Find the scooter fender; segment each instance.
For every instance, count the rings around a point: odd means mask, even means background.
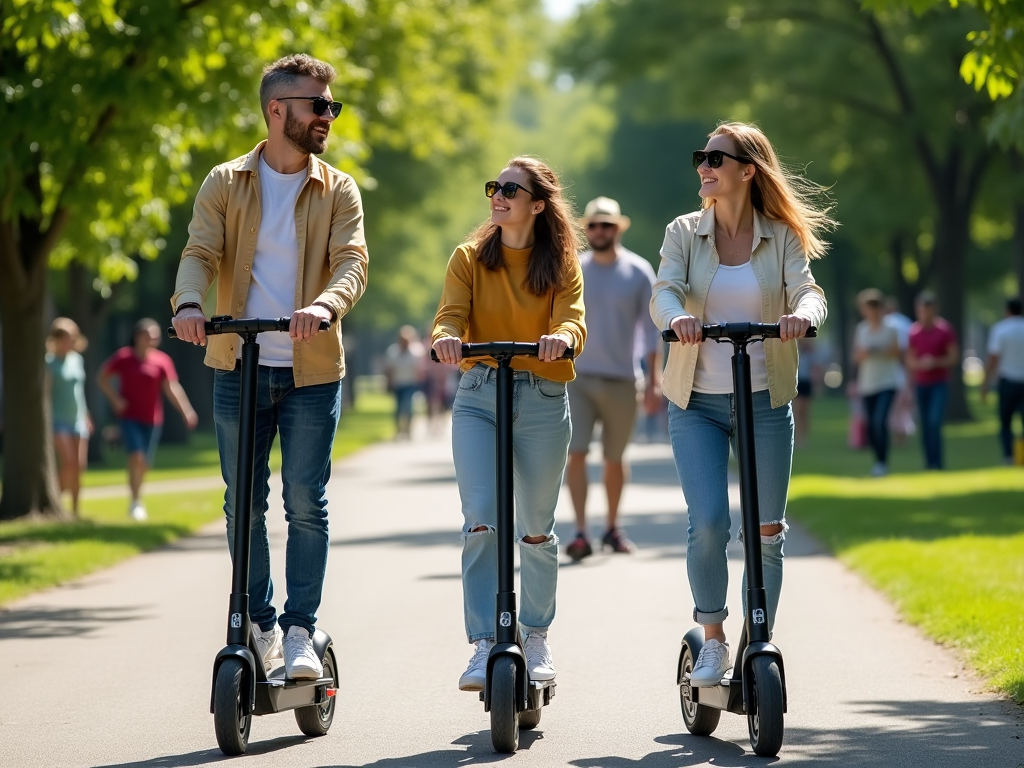
[[[758,656],[771,656],[776,662],[779,669],[783,696],[783,713],[787,712],[788,700],[785,669],[781,651],[778,647],[769,642],[755,642],[749,644],[744,651],[742,665],[743,674],[742,679],[744,703],[745,712],[752,714],[754,697],[753,687],[752,660]]]
[[[319,628],[315,628],[311,641],[315,652],[321,661],[325,658],[328,651],[332,645],[332,638],[325,632]],[[335,684],[338,684],[336,679]]]
[[[694,661],[699,655],[705,640],[704,630],[703,627],[695,627],[686,633],[682,641],[680,653],[677,668],[677,684],[682,686],[683,680],[683,660],[688,647],[691,651]]]
[[[525,655],[521,647],[514,643],[501,643],[495,645],[489,653],[487,664],[486,680],[490,682],[493,664],[500,656],[509,656],[514,660],[516,667],[517,711],[525,711],[528,707],[528,698],[529,682]],[[491,707],[491,692],[489,684],[485,684],[484,697],[485,712],[489,712]]]
[[[245,714],[251,713],[255,708],[256,668],[255,657],[249,647],[235,644],[226,646],[218,653],[214,663],[211,691],[210,713],[214,713],[214,704],[216,681],[219,668],[225,659],[235,657],[242,659],[247,666],[248,672],[245,676],[245,680],[249,694],[247,701],[248,707]]]

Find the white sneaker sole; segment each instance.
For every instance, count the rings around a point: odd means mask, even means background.
[[[691,675],[690,682],[691,686],[696,687],[713,687],[719,685],[727,672],[728,672],[728,667],[715,676],[695,678]]]
[[[546,672],[542,671],[529,671],[529,678],[532,680],[544,682],[550,681],[555,679],[556,675],[555,671],[550,671]]]
[[[319,670],[310,666],[298,665],[289,670],[286,664],[286,679],[298,680],[301,679],[319,679],[323,674],[322,666]]]
[[[470,692],[478,692],[484,690],[485,680],[483,677],[472,676],[464,675],[459,682],[459,690]]]

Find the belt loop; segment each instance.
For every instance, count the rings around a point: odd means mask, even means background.
[[[536,376],[533,371],[528,371],[530,384],[531,388],[536,388],[537,384],[536,383]]]

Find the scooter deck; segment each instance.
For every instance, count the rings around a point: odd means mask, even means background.
[[[731,669],[722,679],[719,684],[712,686],[690,686],[690,694],[693,701],[701,705],[742,715],[746,714],[744,706],[742,681],[732,679]]]
[[[269,714],[309,706],[326,704],[330,696],[334,695],[337,683],[331,678],[289,680],[284,678],[282,666],[280,676],[272,676],[265,680],[259,680],[256,684],[256,704],[253,715]]]

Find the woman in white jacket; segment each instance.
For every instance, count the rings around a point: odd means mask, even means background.
[[[791,403],[796,394],[798,353],[793,340],[802,337],[810,326],[820,326],[827,315],[824,295],[811,274],[810,260],[822,256],[828,247],[820,235],[835,225],[826,209],[812,202],[820,188],[783,170],[771,143],[757,127],[740,123],[723,123],[710,136],[705,149],[694,152],[693,163],[700,179],[701,210],[678,218],[668,225],[661,253],[662,259],[651,302],[652,317],[661,329],[673,328],[682,343],[671,347],[662,387],[669,400],[669,428],[676,464],[688,510],[687,572],[695,606],[693,619],[704,626],[706,640],[690,679],[694,686],[715,685],[731,665],[724,630],[728,577],[726,548],[731,534],[727,472],[730,440],[735,440],[735,407],[730,359],[731,344],[701,343],[701,324],[736,322],[780,323],[781,338],[750,346],[763,566],[771,630],[781,591],[785,511],[792,460],[794,428]]]

